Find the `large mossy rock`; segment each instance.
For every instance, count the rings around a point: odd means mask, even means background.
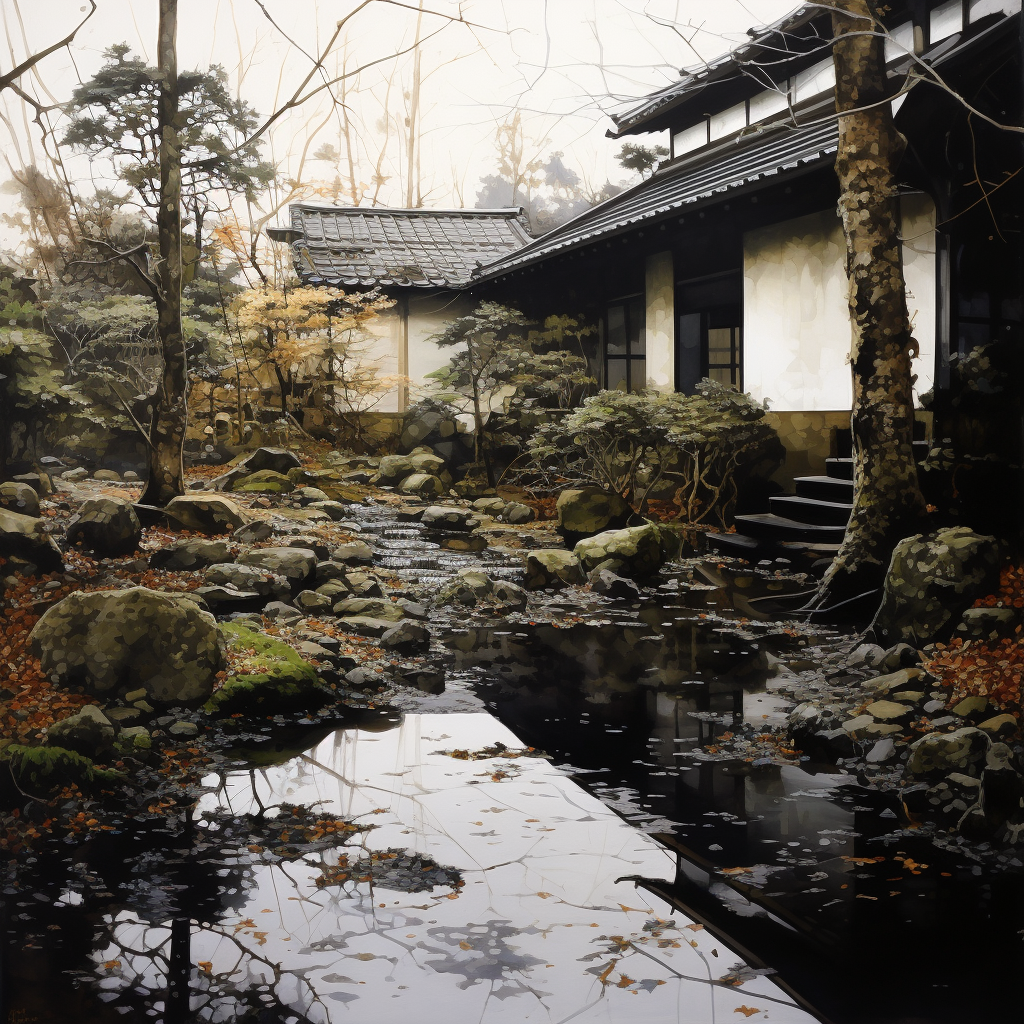
[[[297,485],[288,476],[273,470],[261,470],[232,481],[231,491],[246,493],[288,493],[293,491]]]
[[[629,579],[637,579],[652,575],[660,568],[664,560],[661,534],[658,526],[649,523],[645,525],[603,532],[578,542],[573,551],[583,570],[589,574],[599,567],[607,569]]]
[[[4,509],[0,509],[0,557],[16,556],[31,562],[42,572],[60,571],[63,567],[62,554],[53,539],[44,531],[43,520]]]
[[[249,517],[241,510],[237,504],[224,496],[203,494],[187,494],[175,497],[167,505],[164,510],[167,515],[184,529],[210,535],[226,534],[249,523]]]
[[[240,592],[245,592],[282,599],[288,597],[291,592],[290,583],[282,576],[260,566],[231,563],[219,563],[206,567],[203,578],[208,585],[231,588]]]
[[[80,546],[100,557],[113,557],[130,554],[136,550],[141,539],[142,529],[139,519],[131,503],[125,499],[105,496],[87,499],[69,522],[66,535],[68,545]]]
[[[899,543],[894,551],[886,578],[882,602],[870,629],[879,644],[885,648],[902,641],[919,647],[947,637],[959,622],[963,612],[979,598],[996,591],[1004,553],[996,538],[978,534],[965,527],[952,527],[934,533],[909,537]]]
[[[528,590],[555,588],[584,583],[586,578],[581,568],[579,561],[573,553],[560,549],[541,549],[533,551],[527,556],[525,585]]]
[[[31,517],[39,517],[39,497],[36,491],[26,483],[14,481],[0,482],[0,508]]]
[[[233,671],[221,687],[216,690],[205,706],[209,713],[224,717],[239,715],[246,717],[260,717],[314,711],[334,700],[333,691],[321,682],[314,669],[290,646],[240,622],[221,623],[220,630],[230,656]]]
[[[261,447],[240,461],[229,471],[213,479],[206,485],[207,489],[229,491],[237,480],[265,470],[269,470],[280,474],[287,474],[291,469],[301,468],[301,461],[297,455],[285,449],[266,447]]]
[[[572,549],[581,540],[609,530],[617,530],[625,527],[633,514],[633,510],[621,496],[596,486],[567,489],[560,494],[556,504],[558,533],[564,538],[567,548]]]
[[[40,746],[34,747],[11,745],[4,751],[13,779],[22,792],[41,799],[47,799],[57,796],[61,791],[73,786],[88,795],[99,789],[112,787],[125,778],[119,771],[97,769],[91,759],[77,752],[55,746]]]
[[[32,651],[40,658],[42,674],[65,686],[82,685],[94,693],[145,688],[148,699],[165,703],[187,703],[207,699],[212,691],[215,677],[224,662],[215,619],[187,595],[154,591],[140,586],[122,590],[73,593],[47,610],[29,634]]]

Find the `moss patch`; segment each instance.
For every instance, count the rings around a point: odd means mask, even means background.
[[[67,749],[50,746],[29,747],[18,745],[9,745],[4,752],[9,764],[12,776],[20,789],[30,795],[48,799],[73,784],[86,793],[106,786],[113,786],[123,779],[122,773],[111,770],[98,769],[90,759]]]
[[[286,644],[240,623],[228,622],[219,625],[235,671],[213,695],[205,707],[209,713],[224,716],[239,714],[250,717],[265,717],[278,714],[314,711],[333,698],[330,689],[321,683],[314,669]]]

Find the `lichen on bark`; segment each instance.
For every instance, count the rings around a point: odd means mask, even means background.
[[[853,393],[852,424],[854,471],[854,506],[844,541],[819,588],[818,605],[824,607],[880,586],[896,542],[917,530],[926,511],[912,450],[914,417],[911,360],[917,349],[908,315],[899,234],[897,170],[906,142],[894,125],[886,76],[879,4],[870,0],[834,0],[833,26],[839,144],[835,167],[840,187],[839,210],[847,245]]]

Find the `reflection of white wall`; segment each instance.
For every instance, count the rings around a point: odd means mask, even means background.
[[[901,233],[903,240],[903,255],[907,302],[912,324],[913,335],[919,346],[919,353],[913,364],[913,370],[917,377],[915,395],[931,389],[934,378],[936,322],[936,213],[932,199],[921,192],[901,197]]]
[[[662,252],[647,257],[646,266],[645,300],[646,381],[647,387],[665,391],[674,391],[675,383],[674,337],[674,294],[673,261],[672,252]]]
[[[851,333],[847,301],[848,289],[845,267],[845,245],[840,222],[831,210],[751,231],[744,236],[744,388],[758,400],[768,400],[777,411],[821,411],[850,409],[852,390],[848,361]],[[913,367],[919,378],[919,391],[929,388],[933,374],[935,323],[935,210],[928,197],[916,195],[903,198],[906,273],[908,288],[908,306],[921,352]]]

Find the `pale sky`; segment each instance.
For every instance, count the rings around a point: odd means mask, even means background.
[[[794,0],[462,0],[422,0],[425,10],[464,16],[473,25],[449,24],[436,15],[424,15],[423,35],[442,29],[422,45],[422,134],[420,183],[426,206],[474,205],[480,177],[495,170],[495,127],[521,109],[529,155],[563,150],[566,163],[594,185],[626,178],[613,159],[620,144],[605,139],[608,112],[677,78],[678,69],[717,56],[745,37],[747,27],[772,21],[797,5]],[[237,92],[264,116],[293,94],[338,21],[359,6],[354,0],[183,0],[179,9],[179,69],[224,65]],[[390,57],[414,42],[417,0],[407,0],[406,8],[374,0],[349,21],[344,36],[326,63],[327,70],[386,58],[361,74],[345,101],[356,131],[357,179],[369,183],[381,148],[385,103],[392,119],[392,137],[381,169],[388,178],[379,195],[381,204],[404,206],[405,157],[395,131],[405,117],[403,95],[412,75],[412,56]],[[98,0],[99,9],[69,48],[52,54],[21,84],[47,103],[63,101],[100,66],[105,48],[126,41],[136,53],[155,63],[157,0]],[[335,177],[334,167],[309,158],[325,142],[341,150],[340,119],[325,92],[283,118],[271,133],[265,152],[285,173],[306,182]],[[81,0],[0,0],[7,39],[0,70],[65,35],[87,9]],[[11,164],[44,162],[37,130],[12,92],[2,93],[6,123],[0,123],[1,152]],[[67,164],[74,179],[106,173],[79,156]],[[0,244],[7,248],[17,240],[8,229],[0,229]],[[60,136],[60,113],[51,115]]]

